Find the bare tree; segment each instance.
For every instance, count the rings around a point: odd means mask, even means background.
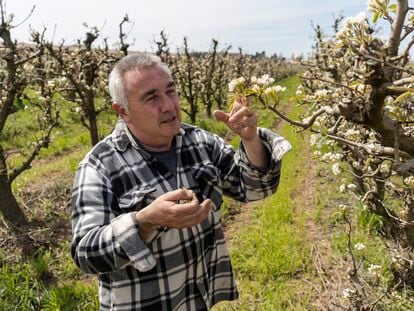
[[[46,45],[49,52],[53,59],[57,62],[60,74],[66,79],[67,85],[65,89],[62,93],[66,99],[76,102],[79,106],[79,111],[80,120],[84,127],[89,130],[91,144],[94,145],[100,140],[97,119],[98,115],[103,111],[109,108],[109,101],[103,101],[100,105],[96,102],[98,97],[107,97],[107,77],[110,70],[110,66],[121,56],[116,53],[111,53],[107,48],[93,47],[94,43],[99,36],[99,31],[96,27],[92,27],[89,31],[86,32],[84,41],[78,40],[78,45],[73,47],[65,46],[63,41],[60,46],[55,46],[52,42]],[[126,46],[122,45],[124,54],[126,51]]]
[[[200,71],[197,65],[197,61],[195,57],[191,53],[188,46],[188,40],[185,36],[184,41],[184,45],[182,53],[179,51],[176,59],[175,60],[175,70],[176,78],[178,82],[180,93],[185,102],[182,106],[182,111],[189,116],[192,124],[195,124],[197,115],[199,108],[198,104],[200,93],[201,88],[200,77]]]
[[[44,49],[43,34],[32,32],[34,46],[30,47],[24,46],[18,46],[11,36],[12,24],[12,18],[7,17],[4,7],[4,2],[0,0],[1,19],[0,30],[0,37],[3,43],[1,50],[0,59],[2,69],[0,75],[0,212],[7,221],[15,225],[20,225],[28,222],[14,195],[12,189],[12,183],[22,172],[30,168],[31,164],[42,148],[49,147],[50,137],[53,129],[57,124],[58,115],[55,111],[52,96],[54,89],[47,84],[47,64],[43,61]],[[39,136],[30,144],[31,148],[15,148],[15,150],[8,150],[4,147],[10,132],[7,126],[11,116],[19,111],[23,98],[27,103],[27,107],[39,113],[37,117]],[[23,159],[20,165],[13,167],[9,158],[14,154],[20,154]],[[26,93],[29,88],[38,92],[34,96],[30,96]]]

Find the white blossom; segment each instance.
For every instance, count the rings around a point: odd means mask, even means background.
[[[361,12],[359,13],[353,18],[353,22],[356,23],[366,23],[367,17],[366,13],[365,12]]]
[[[314,95],[317,96],[321,97],[326,96],[328,95],[328,91],[325,89],[319,89],[315,91]]]
[[[359,251],[365,249],[365,245],[361,243],[356,243],[354,247],[355,249]]]
[[[371,142],[375,142],[377,141],[376,134],[375,132],[371,131],[369,132],[369,136],[368,140]]]
[[[357,169],[361,169],[362,167],[362,165],[357,161],[353,161],[352,163],[352,167],[356,168]]]
[[[377,275],[379,271],[377,271],[381,269],[381,265],[371,264],[368,268],[367,270],[369,274],[373,275]]]
[[[233,80],[229,82],[228,86],[229,92],[233,92],[235,88],[241,84],[242,84],[246,81],[244,77],[238,77],[240,78],[233,79]]]
[[[254,84],[252,87],[252,89],[256,92],[258,92],[260,90],[260,86],[258,84]]]
[[[348,190],[355,190],[357,187],[355,184],[351,183],[346,186]]]
[[[332,173],[335,175],[339,175],[341,171],[339,164],[340,163],[336,163],[332,165]]]
[[[322,160],[325,161],[335,161],[339,160],[343,158],[343,155],[339,153],[327,152],[329,153],[326,153],[322,156]]]
[[[348,288],[346,288],[342,293],[344,298],[350,298],[352,294],[356,293],[355,292],[355,290]]]
[[[264,93],[267,94],[274,92],[277,93],[286,91],[286,87],[283,87],[279,85],[275,85],[277,86],[267,87],[264,91]]]
[[[405,177],[404,181],[410,188],[414,189],[414,176],[410,176],[406,178]]]
[[[311,134],[310,138],[310,142],[311,146],[315,145],[319,140],[321,138],[321,134]]]
[[[286,87],[283,87],[279,85],[277,85],[272,88],[274,88],[276,92],[284,92],[286,91]]]
[[[268,74],[266,74],[262,76],[255,81],[257,84],[265,86],[265,85],[269,85],[273,83],[275,81],[273,77],[272,79]]]
[[[356,141],[361,137],[361,132],[359,130],[353,129],[349,129],[344,133],[344,137],[349,140]]]
[[[383,173],[388,173],[390,171],[391,167],[390,163],[388,162],[383,162],[380,167],[380,172]]]

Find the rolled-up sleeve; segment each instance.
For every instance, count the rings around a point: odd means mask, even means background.
[[[73,231],[72,248],[72,255],[79,268],[87,273],[99,274],[121,269],[130,264],[140,271],[147,271],[155,266],[155,259],[139,234],[138,224],[134,221],[136,212],[128,212],[115,217],[112,211],[118,203],[115,197],[104,167],[98,160],[89,158],[89,163],[81,163],[75,176],[72,198],[72,227]]]
[[[279,184],[282,160],[283,156],[292,148],[290,143],[285,139],[279,135],[267,129],[262,128],[258,128],[258,134],[268,154],[269,162],[267,169],[260,169],[251,164],[248,159],[247,154],[242,144],[240,144],[240,148],[235,152],[230,149],[226,146],[219,147],[213,154],[220,155],[215,158],[222,173],[223,189],[223,193],[237,200],[246,202],[260,200],[276,192]]]

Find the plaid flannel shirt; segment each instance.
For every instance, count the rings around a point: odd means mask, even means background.
[[[76,263],[85,273],[98,274],[100,310],[199,310],[200,301],[205,311],[219,301],[236,299],[238,295],[222,229],[220,209],[223,194],[242,202],[259,200],[275,192],[278,186],[282,156],[292,147],[281,137],[266,129],[258,129],[259,135],[269,154],[270,164],[265,171],[259,170],[250,164],[242,145],[238,151],[225,144],[221,138],[196,127],[184,124],[175,138],[177,158],[177,177],[173,174],[135,142],[124,122],[120,119],[112,133],[93,148],[79,165],[74,182],[72,203],[73,207],[72,217],[73,223],[72,255]],[[142,209],[163,193],[173,190],[171,184],[193,190],[200,201],[210,197],[214,205],[208,217],[201,224],[185,229],[160,228],[146,240],[142,239],[138,231],[139,225],[135,220],[136,211]]]

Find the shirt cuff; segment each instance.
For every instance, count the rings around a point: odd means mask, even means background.
[[[131,212],[119,216],[111,221],[111,225],[114,236],[128,257],[133,267],[142,272],[148,271],[155,267],[156,262],[154,257],[139,234],[138,224],[135,221],[135,212]]]
[[[248,159],[244,146],[241,144],[238,154],[236,154],[235,159],[239,164],[242,167],[246,168],[247,170],[256,172],[259,176],[264,176],[275,169],[280,167],[280,162],[285,154],[292,149],[291,145],[286,139],[279,135],[267,129],[262,128],[258,128],[258,135],[262,142],[269,157],[269,163],[267,168],[258,168],[251,164]]]

